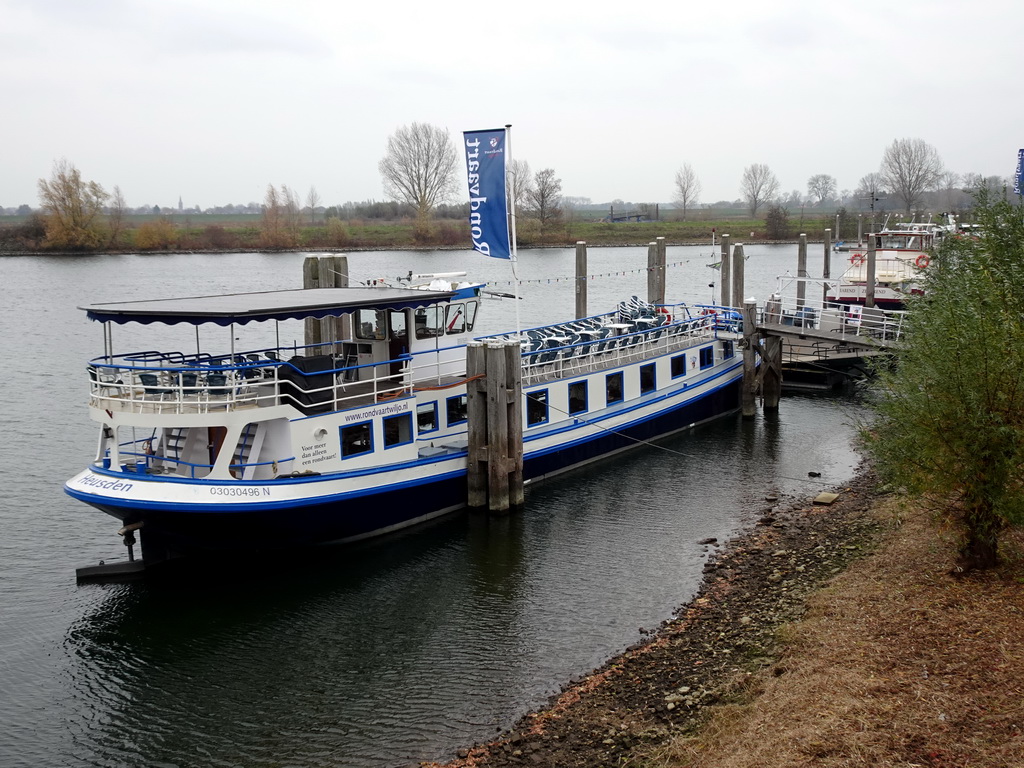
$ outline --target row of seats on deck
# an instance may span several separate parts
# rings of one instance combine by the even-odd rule
[[[235,370],[213,370],[206,372],[188,370],[170,373],[165,377],[155,372],[139,372],[138,378],[146,397],[161,397],[176,395],[197,395],[217,397],[226,397],[235,392],[236,387],[244,388],[266,378],[275,378],[273,372],[265,373],[259,363],[280,363],[274,356],[262,361],[255,354],[231,358],[206,360],[208,364],[219,366],[237,365]],[[297,354],[278,367],[276,377],[280,384],[280,395],[307,414],[330,410],[333,397],[330,388],[334,380],[333,371],[337,364],[332,355],[301,356]]]
[[[543,364],[559,358],[565,359],[611,351],[617,347],[628,348],[645,341],[652,341],[660,337],[669,321],[667,316],[660,313],[643,314],[639,313],[625,317],[621,312],[606,318],[589,318],[527,331],[523,352],[531,356],[527,359],[534,364]],[[608,323],[607,319],[627,321]],[[645,331],[649,331],[643,335],[635,335]]]
[[[161,397],[173,394],[191,395],[224,396],[230,395],[234,387],[251,384],[256,380],[273,377],[273,372],[266,367],[278,365],[279,361],[275,353],[269,352],[262,358],[256,354],[237,355],[223,358],[211,357],[196,361],[196,368],[178,371],[143,371],[136,374],[146,396],[156,395]],[[202,370],[209,365],[213,370]],[[227,366],[233,366],[235,370],[228,370]]]
[[[154,395],[161,396],[181,393],[186,396],[198,394],[200,392],[214,396],[226,396],[231,393],[231,388],[228,384],[228,377],[227,373],[213,372],[206,373],[202,377],[196,372],[183,371],[173,376],[173,382],[165,383],[158,374],[143,372],[138,374],[139,381],[142,386],[144,394],[148,396]]]

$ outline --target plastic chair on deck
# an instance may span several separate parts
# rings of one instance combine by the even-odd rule
[[[210,396],[225,397],[231,394],[231,387],[227,386],[227,374],[216,372],[208,373],[206,377],[207,392]]]
[[[102,370],[90,365],[88,371],[91,382],[97,394],[101,396],[120,394],[120,385],[123,383],[107,369]]]
[[[138,376],[143,389],[143,397],[153,396],[157,396],[162,400],[165,395],[173,394],[174,390],[161,386],[158,375],[151,373],[139,373]]]
[[[198,376],[197,372],[183,371],[177,375],[177,382],[181,389],[182,395],[186,397],[197,395]]]

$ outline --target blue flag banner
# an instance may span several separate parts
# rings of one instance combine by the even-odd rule
[[[474,249],[488,256],[507,259],[511,259],[505,177],[506,169],[506,129],[501,129],[464,132],[464,148],[467,166],[470,207],[470,230]]]
[[[1018,161],[1014,181],[1014,193],[1019,195],[1024,194],[1024,149],[1020,149],[1018,153]]]

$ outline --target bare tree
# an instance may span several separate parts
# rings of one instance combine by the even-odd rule
[[[311,224],[315,224],[316,209],[321,204],[321,198],[315,186],[316,185],[311,185],[306,197],[306,203],[310,213],[310,220]]]
[[[674,202],[677,207],[681,207],[683,212],[682,220],[686,221],[688,208],[698,202],[702,187],[699,179],[690,165],[686,162],[675,174]]]
[[[833,176],[826,174],[817,174],[810,177],[807,184],[808,194],[817,199],[817,205],[822,206],[825,200],[835,197],[837,186],[836,180]]]
[[[803,208],[805,199],[802,193],[798,190],[792,190],[787,196],[780,195],[780,202],[786,207],[799,208]]]
[[[51,247],[73,249],[91,249],[99,246],[103,239],[100,216],[105,202],[109,197],[101,185],[95,182],[82,180],[80,170],[63,158],[55,162],[50,179],[38,179],[38,186],[41,205],[46,218],[46,244]]]
[[[910,213],[913,207],[921,201],[923,193],[932,189],[937,185],[943,171],[943,164],[936,150],[921,139],[897,139],[885,150],[880,169],[880,173],[887,189],[903,202],[906,213]]]
[[[765,203],[771,200],[777,195],[780,185],[775,175],[766,164],[754,164],[745,168],[741,182],[741,191],[748,206],[751,216],[756,216],[758,209]]]
[[[296,192],[286,185],[281,185],[281,195],[284,217],[284,223],[288,236],[289,244],[293,246],[298,243],[302,211],[299,198]]]
[[[1001,191],[1006,187],[1012,188],[1012,180],[1004,179],[997,176],[987,176],[977,173],[965,173],[962,178],[962,187],[963,191],[971,193],[984,189],[989,193],[990,199],[994,199],[1001,194]]]
[[[286,185],[282,185],[280,192],[273,184],[269,184],[267,189],[262,210],[262,231],[260,237],[261,244],[268,248],[282,248],[295,246],[294,231],[298,214],[298,205],[294,194]]]
[[[862,208],[866,202],[869,209],[874,212],[875,204],[884,198],[885,187],[883,178],[880,173],[874,172],[865,175],[859,181],[855,194]]]
[[[514,205],[514,209],[517,213],[524,210],[528,197],[533,185],[531,170],[528,161],[520,159],[513,159],[509,164],[506,170],[506,193]]]
[[[561,216],[560,202],[561,198],[561,180],[556,178],[554,169],[549,168],[536,172],[531,190],[527,194],[528,201],[535,217],[539,220],[542,234],[546,231],[549,225],[558,221]]]
[[[116,184],[113,188],[113,193],[109,210],[108,220],[109,232],[109,238],[108,242],[110,247],[117,247],[123,234],[125,224],[124,219],[127,209],[126,201],[119,187]]]
[[[937,183],[938,193],[938,202],[941,209],[945,211],[952,211],[957,208],[963,200],[964,194],[960,188],[961,182],[961,175],[950,171],[945,171],[941,175]]]
[[[458,157],[447,130],[427,124],[413,123],[408,126],[401,126],[388,140],[386,156],[379,161],[378,167],[381,174],[385,194],[414,207],[417,215],[417,234],[423,234],[427,231],[430,212],[436,204],[447,202],[453,197],[456,187],[456,169]]]

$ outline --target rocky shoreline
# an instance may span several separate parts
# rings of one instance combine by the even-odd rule
[[[777,630],[803,614],[806,596],[845,568],[850,561],[870,551],[879,523],[870,510],[877,497],[877,479],[869,467],[863,467],[849,485],[834,489],[839,497],[830,505],[816,505],[810,500],[778,509],[767,499],[757,522],[705,563],[705,577],[697,595],[657,630],[586,677],[568,685],[542,710],[525,715],[512,729],[491,742],[462,749],[447,768],[534,766],[586,767],[628,763],[674,737],[690,732],[704,720],[711,706],[734,699],[746,679],[757,670],[777,665]],[[439,763],[423,763],[424,767],[439,768]]]

